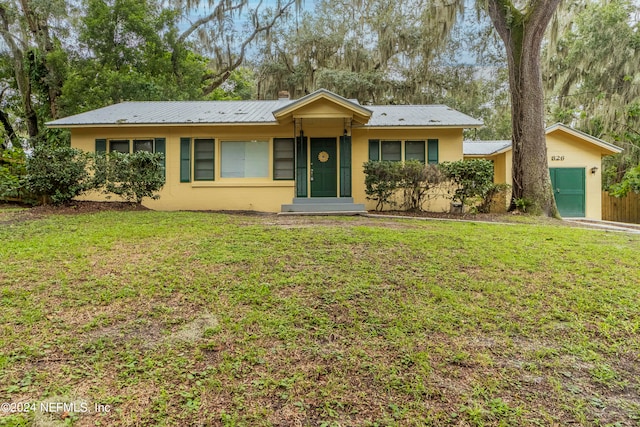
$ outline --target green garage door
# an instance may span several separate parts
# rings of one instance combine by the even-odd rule
[[[550,175],[556,203],[561,216],[566,217],[585,217],[585,168],[550,168]]]

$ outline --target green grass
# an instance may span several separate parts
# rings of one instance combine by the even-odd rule
[[[21,222],[9,217],[0,230],[0,402],[34,402],[39,409],[25,414],[0,414],[0,425],[60,425],[389,426],[447,425],[496,426],[553,425],[633,426],[640,424],[640,240],[638,236],[536,224],[510,225],[353,218],[298,218],[142,211],[53,216]],[[110,412],[41,413],[40,402],[84,402],[109,406]]]

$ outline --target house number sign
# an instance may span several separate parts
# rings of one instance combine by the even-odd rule
[[[318,160],[323,163],[328,161],[329,159],[329,154],[325,151],[321,151],[318,155]]]
[[[563,161],[565,160],[565,156],[551,156],[551,161]]]

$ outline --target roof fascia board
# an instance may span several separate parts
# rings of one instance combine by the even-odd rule
[[[390,125],[386,126],[382,125],[372,126],[368,125],[358,126],[354,126],[353,129],[366,129],[371,130],[394,129],[414,130],[427,129],[449,129],[472,128],[480,128],[485,125],[477,125],[461,124],[459,125],[430,125],[426,126],[420,125],[412,125],[408,126],[396,125]]]
[[[188,123],[181,122],[171,123],[125,123],[115,124],[111,123],[107,124],[98,123],[94,124],[79,124],[57,125],[44,124],[50,128],[94,128],[98,127],[109,128],[121,128],[144,127],[218,127],[222,126],[226,127],[231,126],[279,126],[279,123],[275,122],[238,122],[224,123],[220,122],[212,123],[202,123],[198,122]]]
[[[549,134],[553,132],[558,130],[566,133],[576,137],[594,145],[604,149],[612,153],[620,153],[624,150],[622,148],[615,145],[607,142],[588,134],[578,130],[572,128],[564,124],[560,123],[556,123],[556,124],[549,126],[546,130],[545,134]]]

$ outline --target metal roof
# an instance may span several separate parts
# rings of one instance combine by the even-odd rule
[[[380,106],[367,106],[373,113],[371,118],[366,127],[373,127],[416,126],[423,127],[478,127],[483,125],[483,122],[453,109],[445,105],[382,105]]]
[[[125,102],[90,111],[72,116],[48,122],[47,126],[58,127],[86,125],[148,124],[178,124],[182,125],[195,124],[255,123],[277,123],[272,113],[276,109],[293,102],[287,99],[271,101],[159,101],[137,102]]]
[[[463,155],[468,156],[487,156],[499,153],[511,148],[511,140],[478,141],[467,141],[463,141]]]
[[[349,100],[321,89],[299,100],[284,99],[268,101],[165,101],[125,102],[49,122],[47,126],[58,127],[117,125],[190,125],[194,124],[209,125],[234,124],[278,124],[274,114],[313,96],[329,94],[337,99],[350,104],[357,110],[372,115],[365,127],[481,127],[482,122],[448,107],[443,105],[403,105],[363,106],[355,100]]]

